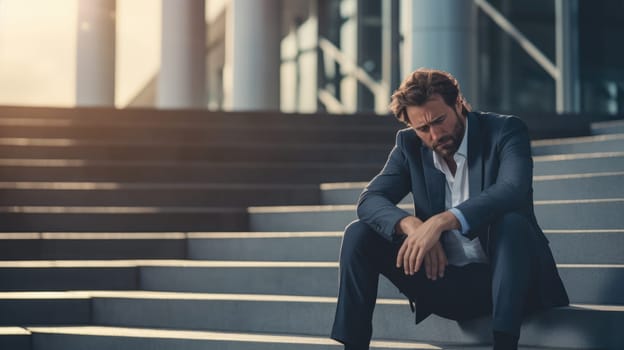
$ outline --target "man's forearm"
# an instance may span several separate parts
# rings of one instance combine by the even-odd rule
[[[461,224],[455,215],[449,211],[446,211],[431,217],[426,222],[433,221],[429,223],[436,225],[440,232],[452,230],[461,228]],[[418,218],[414,216],[407,216],[399,221],[396,226],[396,232],[399,234],[403,234],[408,235],[416,231],[419,226],[423,224],[423,221]]]

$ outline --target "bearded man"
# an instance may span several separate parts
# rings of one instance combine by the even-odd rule
[[[418,69],[409,75],[393,95],[390,107],[395,116],[409,127],[397,133],[396,142],[383,169],[366,187],[359,198],[357,210],[359,219],[346,226],[340,254],[340,282],[337,309],[331,337],[345,344],[347,350],[368,349],[372,332],[372,315],[377,296],[378,278],[380,274],[388,278],[415,306],[417,325],[432,313],[447,318],[460,321],[490,314],[492,318],[493,348],[497,350],[517,349],[522,319],[530,311],[569,304],[569,299],[560,278],[546,238],[538,224],[534,212],[532,191],[532,174],[533,166],[528,132],[524,123],[516,117],[471,111],[461,92],[457,80],[447,72],[429,69]],[[397,204],[411,191],[415,215],[398,208]]]

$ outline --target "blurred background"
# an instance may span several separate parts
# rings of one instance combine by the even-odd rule
[[[311,113],[321,112],[338,113],[370,112],[385,113],[390,93],[411,70],[423,66],[444,69],[456,75],[471,103],[477,109],[520,114],[527,112],[555,112],[621,114],[624,108],[624,50],[618,43],[624,28],[624,2],[617,0],[582,1],[574,0],[495,0],[485,1],[419,0],[164,0],[0,0],[0,105],[73,107],[77,106],[183,108],[218,110],[263,110]]]

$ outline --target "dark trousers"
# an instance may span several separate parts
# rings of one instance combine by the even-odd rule
[[[461,267],[447,266],[444,277],[435,281],[427,279],[423,266],[413,277],[405,275],[402,268],[396,268],[396,257],[401,244],[387,241],[365,224],[357,220],[348,225],[344,234],[340,256],[340,277],[338,303],[331,338],[341,342],[367,348],[372,335],[372,315],[377,295],[379,274],[383,275],[411,300],[416,300],[417,322],[419,313],[425,317],[431,313],[454,320],[464,320],[492,313],[493,330],[519,335],[522,318],[528,311],[530,298],[529,287],[533,269],[530,239],[530,225],[524,216],[510,212],[491,227],[490,236],[491,242],[489,264],[469,264]]]

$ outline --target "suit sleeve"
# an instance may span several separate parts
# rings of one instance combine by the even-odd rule
[[[406,161],[401,144],[401,132],[397,133],[396,143],[389,156],[386,163],[381,171],[366,187],[358,199],[357,213],[360,220],[368,225],[375,231],[388,240],[393,241],[398,238],[395,231],[396,224],[402,219],[410,214],[396,206],[410,191],[410,178]]]
[[[533,164],[528,131],[524,123],[519,118],[511,117],[504,121],[495,143],[495,151],[499,161],[496,182],[478,195],[470,198],[457,206],[469,224],[470,230],[466,236],[474,239],[482,229],[504,214],[522,208],[530,196],[532,188],[532,180]]]

